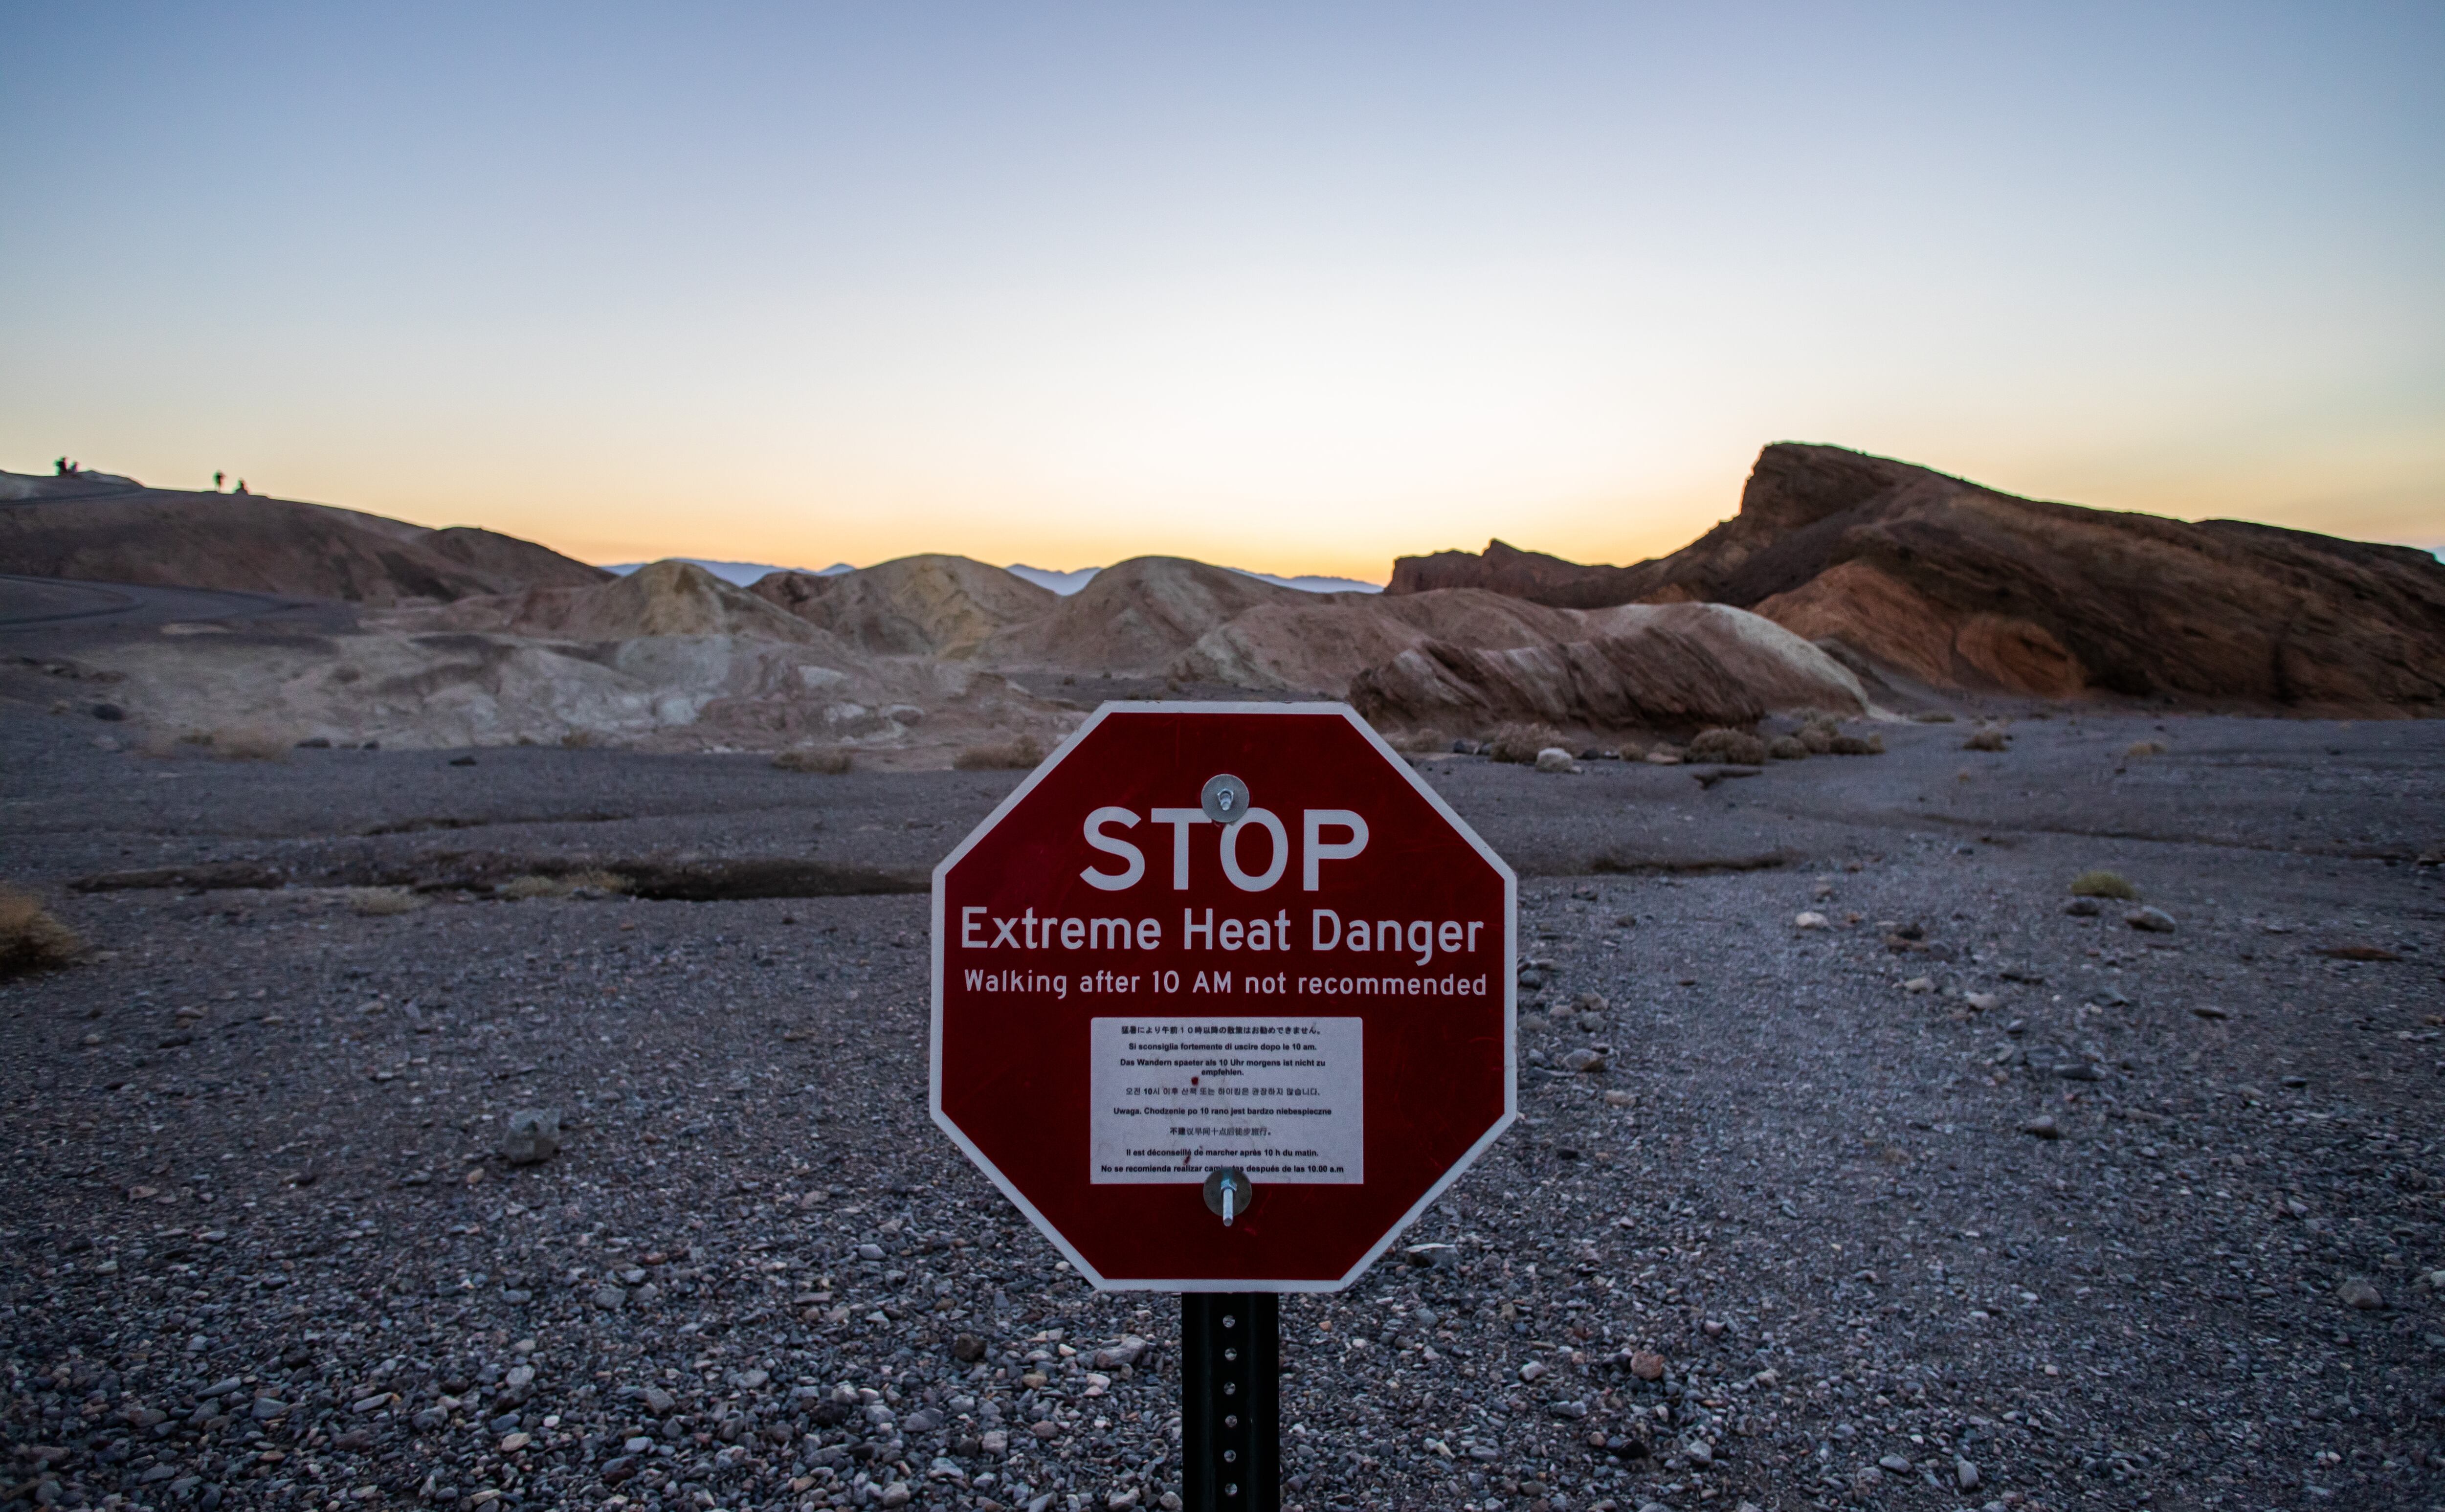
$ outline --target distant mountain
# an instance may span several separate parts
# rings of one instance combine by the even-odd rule
[[[819,576],[837,575],[854,570],[849,564],[840,563],[819,569],[745,562],[678,557],[665,559],[690,563],[735,586],[746,587],[775,572],[797,572]],[[618,576],[626,576],[650,564],[643,562],[604,565],[604,570]]]
[[[1321,575],[1308,575],[1286,577],[1234,568],[1226,569],[1278,586],[1313,593],[1356,592],[1372,594],[1384,592],[1383,586],[1347,577]]]
[[[1375,593],[1383,591],[1381,586],[1345,577],[1316,575],[1286,577],[1225,566],[1223,569],[1280,587],[1315,593],[1353,592]],[[1103,569],[1092,568],[1064,571],[1014,564],[1005,570],[1066,597],[1085,588]]]
[[[1087,586],[1103,569],[1096,567],[1065,571],[1015,564],[1005,569],[1012,574],[1064,597],[1074,594]]]

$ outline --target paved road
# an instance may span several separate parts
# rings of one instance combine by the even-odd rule
[[[256,619],[321,609],[316,602],[266,594],[195,588],[84,582],[0,573],[0,634],[64,627],[146,626],[171,623]]]

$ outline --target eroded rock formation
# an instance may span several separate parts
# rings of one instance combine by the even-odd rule
[[[2234,521],[2186,522],[2025,499],[1919,467],[1827,446],[1782,443],[1764,450],[1745,491],[1741,512],[1677,553],[1625,568],[1585,568],[1495,544],[1480,558],[1450,552],[1396,564],[1391,594],[1431,587],[1478,586],[1560,607],[1693,600],[1749,607],[1812,640],[1832,642],[1899,676],[1931,685],[2060,698],[2097,692],[2162,698],[2192,704],[2331,714],[2445,714],[2445,567],[2426,552]]]

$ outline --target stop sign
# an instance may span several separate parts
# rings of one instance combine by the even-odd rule
[[[1355,1279],[1514,1118],[1514,878],[1507,866],[1344,704],[1110,704],[1100,709],[936,868],[933,888],[932,1117],[1097,1287],[1241,1292],[1338,1289]]]

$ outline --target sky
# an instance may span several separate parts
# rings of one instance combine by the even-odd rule
[[[1673,5],[52,5],[0,1],[0,468],[45,472],[58,454],[161,486],[205,487],[216,468],[263,491],[441,524],[482,524],[607,563],[672,554],[817,565],[936,551],[1067,568],[1163,551],[1269,571],[1385,578],[1393,556],[1503,540],[1583,561],[1626,562],[1672,550],[1730,513],[1760,445],[1824,441],[1919,462],[2019,494],[2191,518],[2243,517],[2369,539],[2445,547],[2445,7],[2425,4]]]

